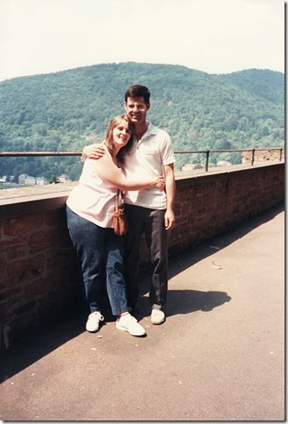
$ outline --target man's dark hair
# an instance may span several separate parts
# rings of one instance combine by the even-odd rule
[[[125,94],[125,102],[127,102],[128,97],[143,97],[146,105],[147,104],[150,102],[150,92],[148,88],[144,86],[140,85],[132,85],[132,86],[128,88]]]

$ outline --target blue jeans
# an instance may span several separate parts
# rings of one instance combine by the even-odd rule
[[[128,310],[127,303],[126,287],[123,272],[124,271],[122,237],[115,235],[113,228],[102,228],[76,214],[66,205],[67,224],[70,236],[77,253],[81,266],[84,284],[86,299],[90,309],[90,312],[101,311],[102,301],[101,302],[102,293],[103,275],[106,269],[106,283],[107,291],[113,315],[117,315]]]

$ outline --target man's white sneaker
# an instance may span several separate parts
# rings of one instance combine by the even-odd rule
[[[128,313],[124,315],[123,315],[118,318],[117,319],[116,324],[116,328],[123,331],[128,331],[131,335],[136,336],[144,336],[146,333],[143,327],[137,322],[136,318],[135,318]]]
[[[162,310],[156,309],[152,309],[151,316],[151,323],[154,324],[158,325],[163,323],[165,320],[165,314]]]
[[[88,319],[86,323],[86,330],[90,332],[96,332],[99,330],[100,322],[100,321],[104,321],[104,318],[99,311],[98,311],[91,313],[88,317]]]

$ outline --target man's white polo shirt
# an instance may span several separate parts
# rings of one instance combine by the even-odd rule
[[[125,168],[127,179],[132,181],[147,180],[152,179],[156,176],[164,175],[164,165],[168,165],[175,162],[175,158],[173,153],[171,139],[167,132],[154,126],[148,122],[148,129],[139,141],[134,136],[133,146],[130,152],[126,157],[125,162]],[[166,195],[165,191],[154,188],[138,191],[130,191],[125,194],[125,203],[158,210],[166,209]]]

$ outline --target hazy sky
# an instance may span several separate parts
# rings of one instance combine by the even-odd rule
[[[284,0],[96,0],[0,0],[0,81],[18,76],[53,72],[102,63],[115,63],[131,61],[146,63],[177,64],[209,73],[228,73],[245,69],[258,68],[284,72]]]

